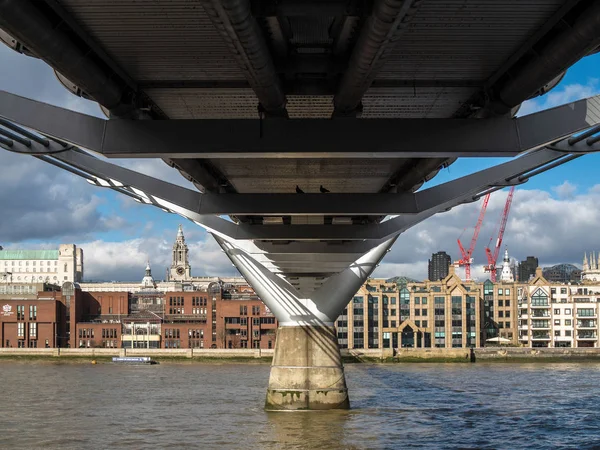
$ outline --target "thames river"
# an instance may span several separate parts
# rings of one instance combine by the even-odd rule
[[[0,447],[58,449],[143,448],[298,449],[499,448],[600,448],[600,363],[521,364],[516,363],[347,365],[346,372],[352,407],[351,411],[279,413],[267,413],[262,409],[269,372],[267,364],[164,364],[153,366],[135,366],[35,363],[0,361]]]

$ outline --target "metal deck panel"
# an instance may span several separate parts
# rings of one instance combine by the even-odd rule
[[[231,182],[238,192],[245,193],[294,192],[297,184],[306,192],[318,193],[321,184],[332,192],[378,192],[385,183],[404,163],[405,159],[353,159],[349,160],[337,159],[271,159],[267,160],[253,159],[212,159],[211,161]]]
[[[416,88],[370,88],[363,98],[363,118],[446,118],[450,116],[478,90],[474,88],[464,87],[459,88],[441,87]]]
[[[133,0],[61,0],[61,3],[78,22],[131,77],[138,81],[163,80],[244,80],[245,78],[231,54],[229,49],[205,12],[200,1],[182,0],[142,2]]]
[[[424,1],[408,25],[407,30],[399,37],[398,42],[385,65],[378,75],[376,79],[445,79],[484,80],[488,78],[521,46],[523,42],[545,23],[562,4],[562,0],[509,0],[502,2],[494,2],[487,0],[437,0],[435,1]]]
[[[146,94],[172,119],[258,119],[258,100],[252,89],[207,89],[185,88],[181,89],[173,88],[156,88],[152,89],[145,89]]]

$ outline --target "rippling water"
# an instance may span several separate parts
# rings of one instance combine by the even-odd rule
[[[351,395],[352,411],[267,413],[262,410],[269,371],[269,365],[213,364],[163,364],[156,366],[79,365],[40,363],[21,363],[1,361],[0,368],[0,448],[89,449],[106,448],[189,447],[247,449],[342,448],[352,449],[433,448],[591,448],[600,446],[600,410],[599,406],[600,364],[544,364],[444,364],[346,365],[346,373]]]

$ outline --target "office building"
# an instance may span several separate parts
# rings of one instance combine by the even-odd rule
[[[543,270],[543,275],[546,280],[552,283],[562,283],[577,282],[581,281],[582,275],[582,271],[577,267],[571,264],[559,264],[551,267],[545,268]],[[593,269],[591,272],[593,273]]]
[[[0,249],[0,283],[52,283],[60,286],[65,282],[80,282],[83,278],[83,250],[72,244],[61,244],[58,249],[44,250]]]
[[[431,281],[437,281],[443,279],[447,277],[449,272],[449,267],[451,264],[451,257],[444,251],[439,251],[441,252],[434,253],[431,258],[428,262],[428,279]]]
[[[539,265],[538,258],[532,256],[528,256],[525,261],[521,261],[518,267],[518,281],[520,282],[527,283],[530,279],[534,277],[536,269]]]

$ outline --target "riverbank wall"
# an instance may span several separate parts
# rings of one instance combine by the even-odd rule
[[[219,359],[250,359],[271,358],[273,355],[273,349],[129,349],[117,348],[113,349],[107,348],[6,348],[0,348],[0,357],[18,357],[22,356],[57,357],[108,357],[118,356],[122,357],[127,356],[147,356],[155,358],[166,358],[189,359],[196,358]]]
[[[598,359],[600,362],[600,348],[525,348],[509,347],[505,348],[499,347],[488,347],[473,349],[474,361],[507,361],[552,360],[559,360]]]
[[[451,349],[435,348],[415,349],[405,348],[394,351],[390,349],[342,349],[341,353],[345,363],[377,363],[381,362],[394,363],[427,362],[507,362],[595,360],[600,361],[600,348],[545,348],[488,347],[473,349],[455,348]],[[273,356],[273,349],[127,349],[83,348],[79,349],[65,348],[0,348],[0,359],[39,358],[59,359],[64,360],[81,358],[108,359],[114,356],[148,356],[158,360],[239,361],[256,361],[269,362]]]

